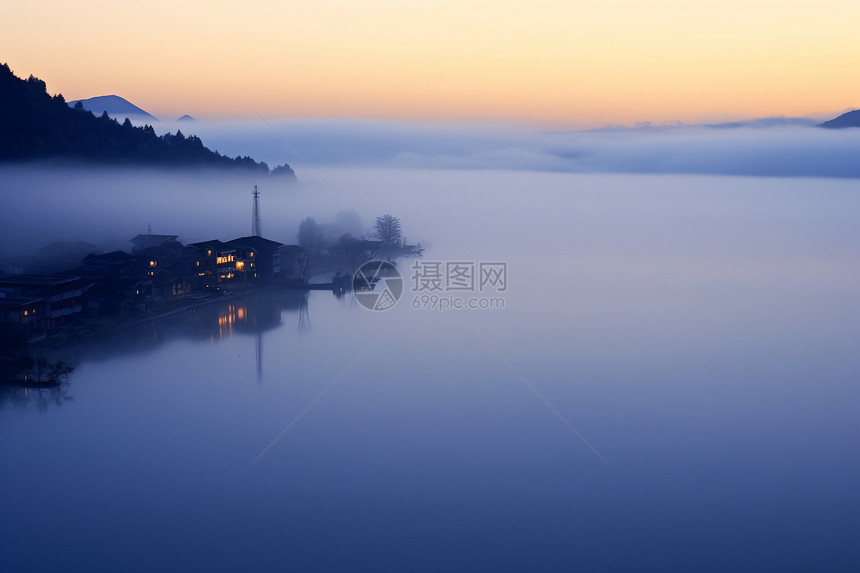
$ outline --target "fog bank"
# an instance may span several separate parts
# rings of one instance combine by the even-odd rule
[[[544,170],[571,172],[640,173],[688,173],[759,176],[860,177],[860,130],[827,130],[795,121],[764,121],[713,126],[690,126],[623,128],[585,131],[546,131],[521,125],[480,122],[425,122],[385,120],[301,119],[282,120],[261,118],[256,120],[202,121],[194,124],[164,123],[156,126],[159,131],[190,130],[201,137],[206,145],[227,155],[250,155],[271,165],[289,162],[294,168],[309,164],[413,168]]]

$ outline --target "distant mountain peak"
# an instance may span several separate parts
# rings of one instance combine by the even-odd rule
[[[178,118],[177,121],[183,121],[196,122],[197,120],[193,117],[189,115],[186,114]]]
[[[72,101],[68,102],[69,106],[74,107],[79,101],[85,110],[90,111],[97,116],[105,112],[110,116],[121,121],[127,117],[131,119],[157,121],[157,118],[123,98],[112,93],[111,95],[98,96],[86,99]]]
[[[843,114],[835,118],[820,124],[820,127],[835,129],[853,127],[860,127],[860,108]]]

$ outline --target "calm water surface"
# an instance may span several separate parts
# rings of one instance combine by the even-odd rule
[[[480,234],[535,174],[342,171],[327,174],[336,188],[381,189],[382,210],[401,216],[409,238],[430,244],[424,261],[505,261],[509,280],[502,310],[439,312],[412,308],[409,261],[399,261],[408,289],[394,309],[376,313],[327,292],[265,293],[215,305],[129,332],[62,350],[59,356],[76,367],[61,398],[6,392],[0,405],[0,570],[13,571],[857,571],[860,518],[860,351],[860,185],[847,181],[548,175],[484,233]],[[371,202],[359,193],[354,200],[360,210]]]

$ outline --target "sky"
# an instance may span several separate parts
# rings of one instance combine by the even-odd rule
[[[528,122],[558,128],[635,124],[641,121],[698,123],[771,116],[829,116],[860,105],[860,4],[855,0],[640,1],[616,0],[556,2],[446,1],[322,0],[314,2],[261,1],[243,4],[218,0],[126,2],[48,0],[6,3],[0,23],[0,57],[20,76],[36,75],[70,100],[116,93],[162,119],[188,114],[198,117],[330,117],[444,120],[485,119]]]

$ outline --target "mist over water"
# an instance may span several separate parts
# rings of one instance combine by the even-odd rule
[[[537,135],[520,167],[497,163],[507,141],[499,133],[462,140],[448,132],[412,148],[422,159],[390,153],[386,144],[370,145],[357,128],[352,139],[317,148],[292,141],[314,168],[278,152],[279,140],[261,145],[258,159],[294,165],[297,184],[211,174],[3,166],[2,254],[32,251],[53,240],[84,240],[105,249],[126,248],[139,232],[178,234],[183,242],[250,235],[252,187],[260,187],[263,236],[292,244],[302,218],[368,227],[384,212],[399,217],[408,240],[427,246],[422,261],[506,262],[508,281],[503,310],[446,311],[414,309],[410,260],[398,261],[407,290],[393,309],[374,313],[329,292],[257,294],[54,351],[76,369],[60,403],[5,393],[0,401],[0,473],[0,569],[116,571],[448,570],[633,571],[849,571],[855,567],[860,470],[857,453],[860,316],[860,180],[834,177],[757,177],[718,175],[542,172],[580,145],[567,148],[562,135]],[[644,135],[586,134],[578,140],[633,165],[651,144],[661,157],[686,144],[674,135],[648,140]],[[722,131],[701,149],[719,149],[724,165],[744,155],[742,132]],[[253,154],[238,138],[233,148],[201,132],[204,142],[224,153]],[[366,156],[358,167],[340,159],[352,147]],[[456,165],[444,157],[458,144],[466,160]],[[570,158],[581,166],[598,160],[588,154]],[[835,135],[849,151],[856,135]]]
[[[28,254],[53,241],[83,240],[97,245],[100,251],[129,248],[128,239],[151,228],[154,233],[177,234],[184,243],[247,235],[251,228],[251,192],[256,184],[262,193],[264,236],[285,243],[295,243],[299,221],[309,216],[331,225],[345,216],[353,220],[330,231],[359,235],[370,230],[377,216],[390,212],[403,219],[408,239],[429,244],[473,241],[498,216],[502,216],[489,230],[526,241],[531,234],[521,229],[523,207],[550,192],[563,215],[580,224],[594,226],[594,220],[586,217],[578,202],[600,200],[637,209],[636,214],[625,215],[624,221],[636,227],[663,206],[679,216],[668,225],[687,225],[691,214],[681,211],[677,202],[698,210],[719,200],[718,209],[737,204],[730,215],[747,218],[746,209],[769,210],[781,214],[797,189],[821,189],[802,201],[813,211],[849,198],[860,189],[858,181],[805,178],[751,178],[714,176],[585,174],[567,178],[540,171],[476,169],[459,170],[332,166],[296,165],[297,181],[232,175],[214,172],[177,172],[141,169],[72,169],[50,166],[0,166],[0,179],[4,188],[4,206],[0,228],[0,255]],[[607,238],[611,244],[623,239],[626,228],[619,228],[620,219],[607,218],[603,223],[619,233]],[[726,240],[733,240],[730,227],[713,229]],[[517,205],[510,213],[503,212],[512,201]],[[667,195],[652,194],[665,187]],[[833,216],[845,213],[835,206]]]
[[[4,188],[4,207],[0,229],[0,254],[28,254],[53,241],[81,240],[95,244],[102,251],[130,249],[129,239],[150,229],[157,234],[178,234],[183,244],[216,238],[225,239],[251,234],[252,192],[255,185],[260,189],[264,213],[263,230],[266,237],[286,243],[295,243],[299,220],[315,215],[334,220],[338,212],[350,209],[335,195],[305,181],[295,183],[275,177],[263,178],[219,172],[195,171],[166,171],[143,169],[74,169],[51,166],[0,166],[0,175]]]

